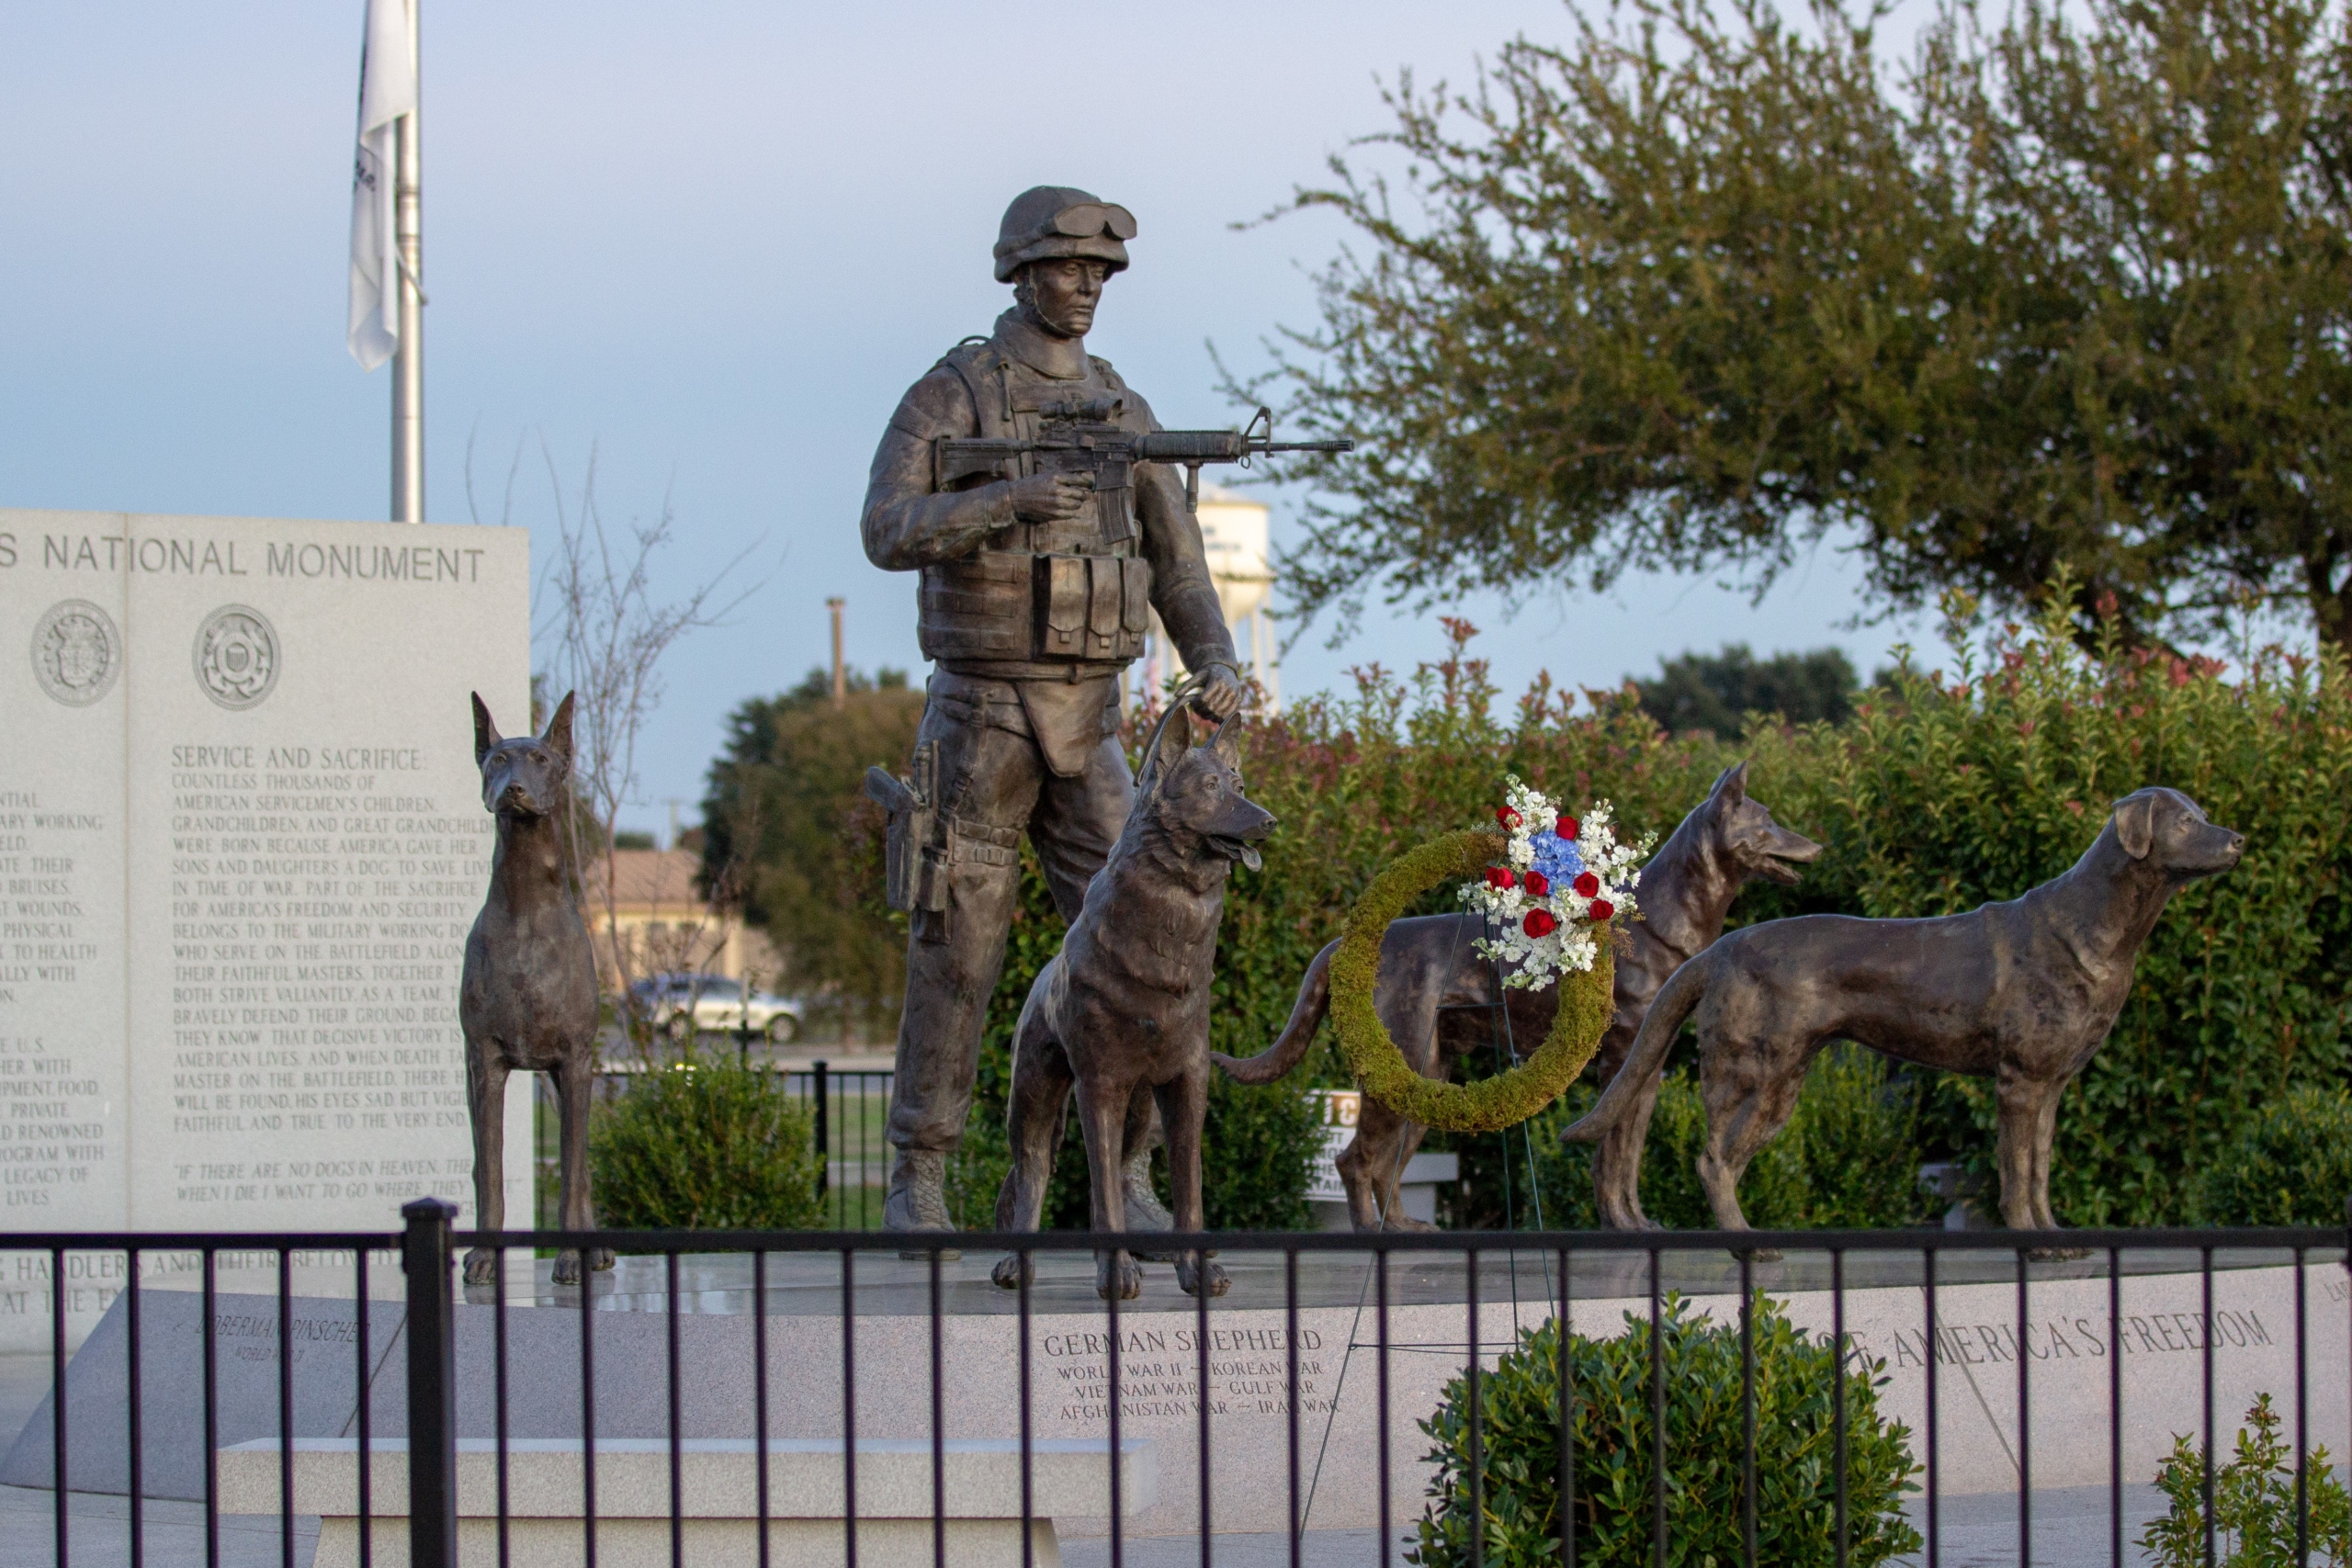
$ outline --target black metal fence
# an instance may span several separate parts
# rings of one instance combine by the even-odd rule
[[[2282,1435],[2266,1506],[2294,1562],[2333,1561],[2336,1476],[2314,1456],[2352,1447],[2352,1349],[2344,1230],[1134,1235],[1151,1254],[1139,1299],[1101,1299],[1095,1235],[958,1235],[927,1249],[876,1233],[458,1233],[448,1204],[411,1203],[403,1233],[314,1235],[0,1235],[0,1250],[48,1260],[50,1396],[0,1464],[13,1562],[414,1563],[797,1562],[1146,1565],[1396,1562],[1417,1545],[1427,1567],[1699,1562],[1691,1533],[1714,1518],[1728,1563],[2224,1562],[2245,1522],[2229,1469],[2245,1413],[2266,1400]],[[112,1257],[134,1286],[75,1322],[69,1281]],[[574,1247],[622,1254],[583,1289],[551,1278]],[[1228,1295],[1183,1295],[1174,1269],[1207,1264],[1229,1271]],[[37,1519],[52,1546],[26,1554]]]
[[[880,1224],[881,1196],[888,1179],[888,1147],[882,1133],[895,1072],[888,1069],[836,1069],[820,1057],[807,1069],[787,1071],[787,1088],[809,1106],[814,1121],[814,1145],[820,1160],[819,1189],[829,1218],[836,1229],[872,1229]]]

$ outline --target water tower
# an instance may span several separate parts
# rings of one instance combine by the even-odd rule
[[[1272,579],[1269,557],[1269,509],[1265,504],[1208,484],[1203,484],[1197,513],[1210,573],[1246,676],[1254,676],[1263,691],[1268,713],[1280,711],[1278,642],[1266,612]],[[1140,671],[1143,692],[1158,692],[1184,671],[1183,661],[1155,615]]]

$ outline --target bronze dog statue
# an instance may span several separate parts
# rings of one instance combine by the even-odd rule
[[[1202,1143],[1209,1082],[1209,1008],[1217,930],[1232,863],[1260,863],[1255,846],[1276,819],[1242,795],[1236,726],[1227,719],[1205,747],[1190,747],[1190,721],[1181,706],[1172,712],[1162,747],[1148,757],[1136,804],[1103,869],[1093,877],[1061,948],[1034,981],[1016,1026],[1007,1123],[1013,1161],[999,1195],[995,1223],[1001,1232],[1037,1230],[1073,1082],[1091,1178],[1091,1229],[1109,1232],[1127,1229],[1125,1168],[1148,1136],[1155,1100],[1164,1130],[1176,1230],[1204,1229]],[[1097,1287],[1102,1297],[1131,1299],[1141,1293],[1141,1267],[1124,1248],[1099,1256]],[[1224,1270],[1203,1255],[1178,1258],[1179,1281],[1187,1293],[1222,1296],[1229,1284]],[[1001,1260],[992,1277],[1006,1289],[1020,1285],[1029,1260],[1021,1255]]]
[[[598,989],[593,950],[566,875],[565,846],[556,813],[571,784],[573,699],[567,694],[542,736],[501,739],[486,706],[477,694],[472,700],[476,751],[486,808],[497,817],[497,839],[486,902],[468,936],[458,1006],[467,1049],[469,1103],[472,1122],[477,1224],[483,1230],[503,1229],[503,1144],[504,1092],[510,1070],[553,1073],[560,1107],[560,1227],[575,1231],[594,1228],[587,1161],[588,1118],[595,1059]],[[464,1280],[469,1285],[491,1283],[498,1264],[495,1251],[477,1247],[467,1254]],[[555,1262],[555,1283],[579,1283],[582,1272],[579,1253],[566,1250]],[[593,1267],[611,1269],[613,1254],[598,1248]]]
[[[1722,1229],[1747,1229],[1735,1190],[1746,1166],[1792,1114],[1809,1061],[1829,1040],[1849,1039],[1904,1061],[1997,1080],[1997,1156],[2003,1221],[2013,1229],[2057,1229],[2047,1193],[2056,1110],[2063,1091],[2102,1044],[2131,990],[2137,954],[2172,895],[2190,881],[2234,867],[2244,850],[2243,835],[2210,823],[2195,801],[2170,788],[2145,788],[2124,798],[2075,867],[2016,899],[1947,917],[1892,920],[1819,914],[1750,926],[1717,942],[1674,972],[1645,1019],[1631,1055],[1595,1107],[1563,1137],[1593,1142],[1634,1108],[1642,1084],[1654,1077],[1683,1021],[1696,1014],[1708,1140],[1696,1166]]]
[[[1597,1049],[1594,1071],[1604,1084],[1613,1078],[1629,1053],[1652,998],[1679,964],[1720,936],[1729,906],[1741,886],[1755,877],[1793,886],[1822,846],[1776,824],[1766,806],[1747,796],[1745,761],[1726,770],[1642,870],[1636,889],[1643,918],[1624,930],[1616,957],[1612,1021]],[[1557,989],[1499,988],[1494,964],[1471,948],[1484,928],[1475,915],[1440,915],[1397,919],[1385,935],[1374,1007],[1409,1064],[1426,1077],[1448,1078],[1460,1057],[1489,1043],[1497,989],[1506,1001],[1510,1040],[1529,1052],[1546,1036],[1557,1010]],[[1426,1131],[1367,1098],[1354,1137],[1337,1161],[1357,1230],[1424,1227],[1397,1210],[1397,1179]],[[1662,1069],[1654,1066],[1595,1155],[1594,1176],[1600,1223],[1613,1229],[1657,1228],[1640,1211],[1637,1173]],[[1334,941],[1313,959],[1283,1033],[1266,1052],[1244,1060],[1216,1054],[1212,1059],[1238,1082],[1269,1083],[1292,1069],[1304,1055],[1326,1013]]]

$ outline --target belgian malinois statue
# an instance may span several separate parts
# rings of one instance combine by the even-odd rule
[[[473,695],[472,712],[484,807],[496,818],[497,837],[487,898],[466,942],[458,1010],[466,1042],[478,1224],[482,1230],[503,1229],[503,1101],[510,1070],[552,1073],[560,1108],[560,1227],[575,1231],[594,1228],[586,1155],[598,1010],[598,984],[590,940],[571,889],[560,812],[571,784],[573,697],[567,694],[541,736],[502,739],[481,698]],[[490,1283],[499,1264],[495,1251],[479,1247],[468,1253],[464,1277],[467,1284]],[[582,1277],[580,1254],[565,1250],[554,1265],[554,1282],[576,1285]],[[611,1269],[613,1254],[598,1248],[593,1268]]]
[[[1708,1136],[1696,1166],[1721,1229],[1747,1229],[1735,1190],[1750,1159],[1789,1120],[1812,1057],[1831,1040],[1851,1040],[1905,1062],[1996,1079],[2001,1216],[2012,1229],[2057,1229],[2047,1192],[2056,1111],[2062,1093],[2104,1042],[2131,989],[2137,955],[2170,897],[2188,882],[2234,867],[2245,849],[2242,834],[2210,823],[2195,801],[2170,788],[2147,788],[2124,797],[2075,866],[2018,898],[1945,917],[1894,920],[1818,914],[1752,925],[1720,941],[1674,972],[1645,1018],[1630,1055],[1595,1107],[1563,1135],[1573,1141],[1595,1141],[1634,1108],[1642,1084],[1653,1080],[1683,1021],[1695,1016]]]
[[[1135,806],[1106,863],[1091,881],[1059,952],[1036,976],[1017,1022],[1007,1119],[1013,1162],[999,1195],[995,1223],[1001,1232],[1037,1230],[1072,1084],[1089,1166],[1092,1230],[1128,1230],[1124,1170],[1148,1134],[1154,1100],[1164,1130],[1176,1230],[1204,1229],[1202,1142],[1208,1094],[1211,983],[1226,885],[1234,862],[1260,864],[1255,844],[1272,830],[1276,818],[1244,796],[1234,721],[1219,723],[1206,746],[1191,745],[1191,720],[1180,705],[1145,763]],[[1097,1290],[1103,1298],[1131,1299],[1141,1293],[1141,1268],[1128,1250],[1119,1248],[1098,1256]],[[1179,1282],[1188,1294],[1222,1296],[1230,1281],[1204,1254],[1183,1254],[1178,1258]],[[992,1276],[1000,1286],[1017,1289],[1029,1264],[1024,1255],[999,1262]]]
[[[1793,886],[1822,846],[1776,824],[1768,807],[1746,795],[1747,762],[1727,769],[1641,871],[1636,890],[1642,915],[1619,936],[1613,991],[1614,1018],[1596,1050],[1595,1073],[1604,1085],[1618,1076],[1655,994],[1679,964],[1719,937],[1738,889],[1754,877]],[[1493,1041],[1497,991],[1507,1005],[1508,1038],[1521,1052],[1532,1052],[1548,1033],[1557,1009],[1558,990],[1499,987],[1496,965],[1471,947],[1484,928],[1476,915],[1440,915],[1397,919],[1385,936],[1374,1007],[1409,1064],[1426,1077],[1449,1078],[1458,1059]],[[1426,1131],[1366,1098],[1354,1138],[1337,1160],[1356,1229],[1428,1228],[1397,1208],[1397,1179]],[[1657,1228],[1640,1210],[1637,1173],[1662,1070],[1654,1068],[1595,1155],[1594,1174],[1600,1221],[1613,1229]],[[1263,1084],[1283,1076],[1303,1057],[1326,1013],[1333,942],[1312,960],[1283,1032],[1268,1051],[1247,1060],[1215,1055],[1216,1063],[1238,1081]]]

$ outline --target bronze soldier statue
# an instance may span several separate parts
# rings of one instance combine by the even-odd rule
[[[876,781],[890,807],[890,902],[912,914],[907,982],[887,1137],[899,1153],[886,1198],[886,1225],[899,1231],[952,1230],[942,1190],[944,1157],[958,1144],[971,1100],[986,1008],[1000,976],[1018,879],[1018,842],[1027,832],[1064,919],[1073,919],[1127,818],[1135,791],[1118,740],[1120,684],[1156,610],[1186,666],[1202,678],[1192,705],[1214,721],[1231,716],[1243,700],[1236,658],[1184,487],[1163,461],[1102,462],[1095,440],[1048,443],[1090,452],[1013,449],[951,462],[947,442],[1034,444],[1049,428],[1141,434],[1160,431],[1147,403],[1083,344],[1108,277],[1127,266],[1133,216],[1077,188],[1040,186],[1021,194],[1005,211],[995,250],[995,276],[1015,293],[989,336],[956,346],[903,396],[875,456],[861,525],[867,557],[883,570],[919,571],[919,641],[933,666],[908,781]]]

